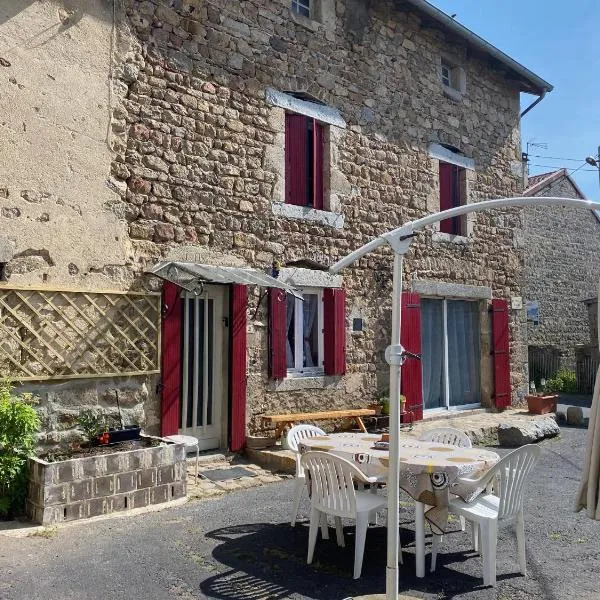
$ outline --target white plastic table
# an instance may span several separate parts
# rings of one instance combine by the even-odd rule
[[[192,436],[188,436],[184,435],[176,434],[177,435],[163,436],[163,439],[170,441],[174,443],[183,443],[186,448],[194,448],[195,446],[196,452],[195,482],[198,480],[199,449],[199,444],[198,439]]]
[[[459,495],[467,502],[472,499],[464,495],[475,493],[471,489],[463,490],[457,480],[462,477],[468,476],[473,477],[488,470],[500,460],[499,454],[478,448],[465,448],[405,438],[400,441],[400,487],[415,500],[416,558],[416,577],[425,577],[425,516],[431,525],[434,532],[439,534],[444,533],[447,524],[449,493]],[[302,439],[298,446],[301,453],[312,450],[329,452],[352,462],[368,477],[374,477],[383,482],[387,480],[389,465],[389,450],[375,448],[374,444],[380,439],[379,435],[369,434],[342,433]],[[425,506],[430,507],[425,514]]]

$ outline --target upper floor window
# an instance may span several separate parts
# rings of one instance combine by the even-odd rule
[[[442,56],[441,60],[440,75],[442,84],[445,91],[453,98],[459,99],[466,90],[466,77],[464,69],[446,58]]]
[[[293,113],[286,113],[285,126],[285,159],[286,203],[323,210],[324,184],[324,125],[311,117]]]
[[[291,5],[292,11],[297,14],[301,15],[305,17],[310,18],[311,14],[310,13],[310,4],[311,0],[292,0]]]
[[[456,165],[440,161],[439,166],[440,211],[449,209],[466,204],[466,170]],[[450,218],[440,222],[440,232],[462,236],[466,235],[466,215]]]

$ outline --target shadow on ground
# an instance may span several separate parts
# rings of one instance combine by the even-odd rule
[[[222,528],[206,533],[207,537],[221,542],[212,553],[213,558],[224,567],[219,573],[209,577],[200,584],[200,591],[208,597],[223,600],[279,600],[296,596],[332,600],[372,593],[383,593],[385,585],[386,528],[373,526],[368,532],[362,576],[359,580],[352,580],[354,552],[354,527],[345,527],[346,548],[338,548],[335,542],[334,529],[329,530],[332,538],[324,541],[319,537],[312,566],[306,564],[308,529],[307,523],[299,523],[294,529],[287,524],[260,523]],[[462,563],[475,554],[465,546],[465,551],[447,552],[440,556],[437,572],[422,579],[415,578],[414,532],[401,526],[404,564],[400,566],[400,592],[414,590],[435,595],[439,600],[452,598],[457,594],[484,588],[479,570],[472,575],[456,571],[454,563]],[[499,581],[521,575],[499,576]],[[477,561],[469,561],[474,567],[479,568]],[[467,539],[468,534],[455,532]],[[451,569],[445,566],[453,564]]]

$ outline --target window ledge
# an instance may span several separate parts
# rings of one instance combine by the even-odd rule
[[[312,32],[317,32],[322,24],[318,20],[302,15],[293,11],[290,11],[291,18],[294,22],[311,31]]]
[[[470,243],[470,238],[466,236],[456,235],[446,233],[442,232],[433,232],[432,237],[432,241],[435,242],[451,243],[461,245],[466,245]]]
[[[452,100],[456,102],[462,102],[463,94],[458,90],[449,86],[442,84],[443,92],[445,96]]]
[[[275,215],[289,218],[317,222],[341,230],[344,226],[344,214],[315,209],[279,202],[272,202],[272,211]]]
[[[341,382],[342,378],[341,376],[314,375],[312,374],[304,376],[290,376],[283,380],[279,381],[270,381],[267,386],[267,391],[283,392],[288,391],[294,391],[310,389],[340,389],[342,386]]]

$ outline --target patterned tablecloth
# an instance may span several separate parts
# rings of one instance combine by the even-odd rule
[[[461,448],[456,446],[424,442],[412,439],[400,439],[400,487],[416,500],[423,503],[429,507],[425,514],[435,533],[444,533],[447,525],[449,493],[456,494],[468,502],[475,498],[482,490],[463,486],[457,480],[463,477],[475,478],[487,471],[500,460],[499,455],[493,452],[474,448]],[[374,443],[382,439],[378,435],[342,433],[304,439],[299,446],[300,452],[304,453],[311,450],[326,451],[351,461],[368,477],[375,477],[382,482],[386,482],[389,465],[389,450],[374,448]]]

